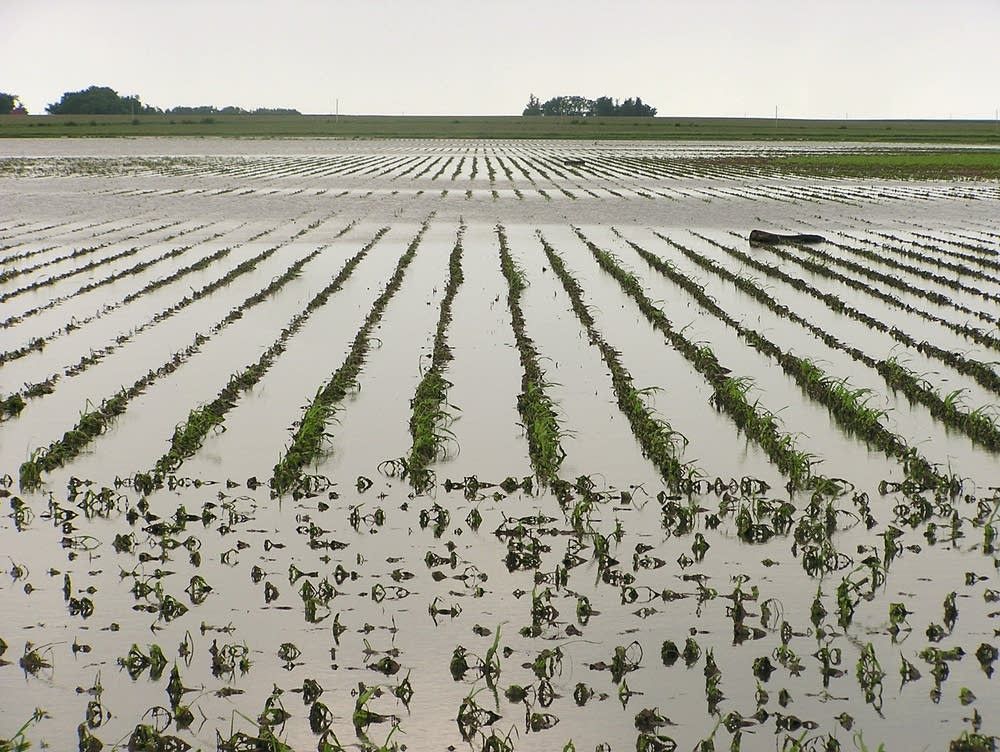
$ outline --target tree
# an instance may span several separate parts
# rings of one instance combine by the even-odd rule
[[[563,97],[554,97],[545,101],[541,106],[543,116],[558,116],[562,115],[563,101]]]
[[[595,100],[594,105],[594,115],[599,116],[611,116],[616,115],[617,103],[608,96],[602,96]]]
[[[593,106],[593,102],[585,97],[579,96],[558,96],[548,100],[541,105],[541,114],[545,116],[586,116],[591,113]]]
[[[594,102],[586,97],[576,95],[564,98],[566,103],[566,114],[573,116],[586,116],[592,114],[594,106]]]
[[[542,110],[541,105],[537,97],[533,93],[530,94],[528,102],[522,113],[523,116],[538,116],[542,115]]]
[[[0,115],[9,114],[18,106],[18,95],[0,92]]]
[[[647,105],[642,102],[641,97],[636,97],[635,99],[629,98],[619,105],[619,111],[615,114],[626,116],[653,117],[656,113],[656,109]]]
[[[120,114],[118,115],[158,112],[156,108],[143,106],[138,95],[121,97],[116,91],[109,87],[92,86],[87,89],[75,92],[65,92],[60,102],[47,105],[46,110],[52,114]]]

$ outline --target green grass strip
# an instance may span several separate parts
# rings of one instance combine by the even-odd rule
[[[452,419],[447,410],[447,393],[451,384],[444,377],[444,373],[453,357],[447,338],[447,329],[452,320],[452,304],[464,277],[462,270],[463,238],[466,227],[463,222],[458,231],[456,241],[449,258],[449,275],[440,307],[433,345],[431,364],[416,388],[411,404],[412,411],[409,427],[413,443],[406,463],[412,484],[419,489],[426,488],[430,480],[427,468],[435,460],[444,455],[447,437],[442,434]]]
[[[522,294],[527,284],[522,270],[511,257],[505,229],[499,223],[496,228],[500,252],[501,271],[508,284],[507,304],[512,318],[512,326],[522,368],[521,392],[518,397],[517,406],[528,439],[530,460],[539,480],[544,483],[550,483],[558,479],[558,470],[566,454],[560,445],[560,431],[553,402],[547,391],[548,384],[538,361],[539,356],[533,342],[526,332],[525,321],[520,304]]]
[[[303,311],[292,318],[277,338],[264,352],[256,362],[233,374],[214,400],[206,405],[191,411],[186,421],[175,428],[168,451],[158,460],[154,468],[148,475],[153,485],[159,486],[167,475],[176,471],[186,459],[192,456],[198,451],[209,432],[223,424],[227,414],[237,403],[242,393],[251,389],[259,382],[285,350],[289,339],[306,323],[314,311],[324,305],[333,294],[339,291],[358,265],[368,253],[388,231],[389,227],[382,227],[366,245],[347,261],[332,281],[312,298]]]
[[[335,119],[325,115],[215,115],[205,118],[161,114],[125,115],[45,115],[7,118],[0,122],[0,138],[31,137],[112,137],[167,136],[184,137],[390,139],[410,138],[473,139],[491,142],[508,139],[605,140],[794,141],[932,143],[965,146],[972,144],[997,144],[994,120],[869,120],[855,119],[807,120],[795,118],[645,117],[550,117],[442,115],[434,116],[341,115]],[[993,150],[951,149],[931,152],[872,150],[806,155],[781,153],[777,156],[701,158],[708,166],[727,167],[744,165],[748,168],[812,175],[906,178],[1000,177],[1000,156]],[[170,162],[181,168],[190,159],[172,158],[167,163],[145,160],[145,169],[169,169]],[[5,173],[16,175],[26,170],[25,160],[8,159],[2,167]]]
[[[356,335],[344,361],[327,384],[319,389],[300,420],[290,445],[274,467],[270,483],[274,494],[279,495],[296,490],[302,482],[304,469],[321,456],[324,442],[327,437],[327,425],[342,400],[355,386],[369,351],[371,331],[378,325],[389,301],[401,285],[405,272],[415,255],[418,247],[431,221],[430,216],[423,224],[401,257],[383,292],[375,301]]]
[[[538,236],[547,257],[570,299],[573,310],[586,330],[591,343],[597,347],[612,376],[612,383],[621,411],[629,421],[631,428],[645,455],[659,470],[668,487],[675,490],[683,483],[703,474],[691,463],[682,463],[679,459],[688,440],[681,434],[673,430],[665,420],[657,416],[647,406],[643,398],[644,390],[635,389],[632,376],[622,364],[619,352],[609,345],[597,329],[595,321],[584,300],[582,287],[566,268],[562,258],[539,231]]]

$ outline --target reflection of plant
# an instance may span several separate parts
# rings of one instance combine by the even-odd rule
[[[461,645],[457,646],[453,652],[449,667],[452,676],[455,681],[463,680],[468,672],[472,671],[484,678],[489,688],[495,692],[496,681],[502,671],[498,649],[501,633],[500,627],[498,627],[491,645],[482,658],[469,651]]]
[[[876,657],[873,644],[868,642],[863,649],[856,665],[856,673],[858,681],[864,693],[865,701],[871,704],[881,715],[882,695],[882,680],[886,675]]]
[[[43,669],[48,669],[53,668],[50,660],[52,652],[51,645],[45,645],[36,647],[32,642],[26,642],[24,649],[23,654],[19,661],[19,665],[26,674],[36,675]]]
[[[482,707],[475,701],[475,696],[486,688],[482,687],[471,692],[465,697],[460,705],[456,718],[457,724],[463,739],[470,743],[474,735],[482,728],[491,725],[503,716]]]

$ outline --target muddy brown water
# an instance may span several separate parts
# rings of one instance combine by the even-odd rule
[[[752,254],[915,338],[997,367],[989,349],[742,241],[752,227],[829,234],[854,247],[891,233],[893,248],[955,261],[958,253],[1000,258],[1000,195],[994,183],[930,183],[769,177],[693,166],[695,156],[856,149],[856,145],[125,139],[0,142],[0,272],[43,265],[0,285],[4,293],[147,242],[148,249],[0,302],[3,319],[57,299],[51,308],[0,331],[4,353],[41,337],[44,346],[0,365],[0,398],[17,393],[111,344],[114,352],[74,376],[63,375],[0,427],[0,741],[22,733],[34,748],[75,749],[90,734],[110,748],[279,749],[347,749],[474,750],[631,749],[917,749],[988,749],[1000,712],[994,680],[998,589],[994,533],[1000,501],[1000,455],[889,390],[880,376],[681,255],[656,232],[748,277],[778,301],[872,358],[899,357],[942,397],[962,388],[961,406],[1000,422],[1000,397],[988,388],[734,259],[702,237]],[[954,484],[938,491],[907,484],[907,463],[849,434],[827,410],[680,287],[649,267],[622,237],[673,263],[733,318],[869,395],[884,424]],[[763,447],[710,402],[712,387],[598,264],[572,228],[615,256],[677,329],[753,385],[747,402],[775,413],[780,434],[811,455],[814,472],[837,478],[837,491],[792,487]],[[267,484],[313,397],[343,362],[354,336],[423,222],[428,228],[381,318],[353,390],[339,403],[308,490],[278,497]],[[666,488],[619,406],[612,379],[542,249],[537,232],[564,257],[605,340],[617,350],[650,412],[687,437],[684,454],[705,476],[684,489]],[[444,441],[431,488],[415,488],[395,462],[409,452],[413,392],[428,365],[452,247],[463,223],[463,282],[454,299]],[[139,490],[130,479],[152,468],[182,423],[260,355],[382,226],[390,228],[333,295],[288,339],[286,349],[160,488]],[[527,283],[520,302],[557,415],[564,458],[553,484],[534,477],[520,400],[522,372],[500,263],[499,224]],[[73,430],[77,420],[169,358],[319,247],[300,273],[209,338],[175,370],[158,374],[97,437],[33,489],[19,486],[20,464]],[[152,317],[276,244],[270,258],[161,322]],[[185,253],[79,295],[78,287],[190,243]],[[148,292],[143,287],[231,244],[229,257]],[[892,268],[831,248],[828,253],[888,274]],[[904,271],[906,283],[945,294],[949,288]],[[955,301],[995,315],[981,298],[962,292]],[[925,309],[960,325],[962,313],[930,303]],[[177,228],[141,233],[168,224],[201,230],[165,241]],[[106,242],[79,262],[59,257]],[[938,267],[908,258],[913,269],[938,273]],[[174,667],[184,692],[168,693]],[[165,666],[143,664],[159,650]],[[323,693],[303,698],[313,680]]]

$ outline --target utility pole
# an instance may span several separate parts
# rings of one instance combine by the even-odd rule
[[[336,110],[335,119],[338,123],[339,121],[339,98],[335,99],[336,105],[335,103]]]

